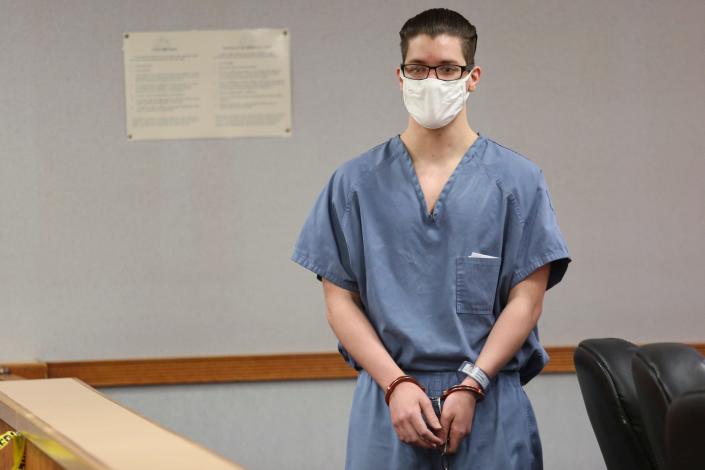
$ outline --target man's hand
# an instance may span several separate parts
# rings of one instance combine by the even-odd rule
[[[458,391],[448,395],[443,404],[440,419],[442,430],[440,437],[445,443],[449,436],[450,440],[447,451],[449,453],[456,453],[461,440],[470,433],[472,426],[475,411],[476,399],[474,395],[467,391]]]
[[[436,448],[444,446],[445,441],[432,432],[431,428],[435,433],[440,433],[442,428],[433,408],[430,400],[423,390],[414,384],[407,382],[402,382],[396,386],[390,397],[389,406],[391,421],[397,434],[401,441],[421,447],[428,448]]]

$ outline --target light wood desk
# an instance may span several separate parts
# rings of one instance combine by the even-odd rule
[[[0,434],[11,428],[27,435],[26,470],[52,470],[56,469],[81,470],[107,469],[126,470],[243,470],[243,468],[199,445],[158,425],[118,404],[80,380],[68,378],[0,381]],[[12,443],[0,452],[0,468],[10,468],[12,459]]]

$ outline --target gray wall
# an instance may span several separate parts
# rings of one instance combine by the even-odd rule
[[[417,1],[372,2],[182,1],[0,1],[0,292],[2,315],[7,321],[0,330],[4,361],[15,361],[332,351],[336,341],[325,320],[321,288],[310,273],[287,259],[307,212],[335,166],[401,131],[407,119],[393,71],[400,58],[397,32],[406,18],[437,3]],[[562,229],[574,260],[563,282],[548,294],[539,328],[545,345],[574,344],[587,337],[615,336],[641,342],[669,340],[703,342],[705,316],[698,312],[705,260],[704,173],[705,93],[702,86],[705,3],[698,1],[568,1],[442,2],[466,15],[479,28],[477,62],[484,70],[478,91],[470,97],[469,123],[485,135],[528,156],[544,169]],[[129,142],[126,138],[121,36],[124,31],[251,28],[284,27],[291,29],[294,136],[288,139],[260,138]],[[338,468],[344,456],[345,429],[353,381],[331,381],[133,388],[106,390],[123,403],[253,468]],[[527,386],[538,416],[548,469],[600,468],[600,457],[586,419],[574,376],[540,376]]]

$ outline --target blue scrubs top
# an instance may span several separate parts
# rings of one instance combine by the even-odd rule
[[[400,136],[396,136],[339,165],[319,194],[305,221],[290,259],[345,289],[359,292],[364,312],[391,356],[402,370],[435,371],[455,371],[464,360],[476,361],[491,329],[507,303],[510,289],[544,264],[551,263],[547,290],[562,280],[571,259],[559,228],[549,192],[542,170],[532,161],[480,134],[463,156],[440,193],[431,215],[427,210],[424,196],[410,156]],[[535,326],[518,352],[501,370],[519,370],[522,385],[538,374],[550,358],[539,341],[538,330]],[[362,369],[338,341],[338,351],[356,371]]]

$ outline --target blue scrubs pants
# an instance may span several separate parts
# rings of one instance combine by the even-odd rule
[[[492,380],[485,399],[477,403],[471,431],[461,442],[457,452],[447,456],[448,468],[455,470],[543,470],[542,449],[533,408],[521,384],[518,371],[498,373]],[[347,441],[346,470],[442,470],[440,450],[422,448],[401,441],[393,428],[388,408],[384,400],[384,392],[366,371],[362,370],[358,377],[353,396]],[[428,397],[439,397],[444,389],[461,382],[466,376],[460,372],[434,372],[405,370],[407,374],[414,376],[425,388]],[[434,405],[437,415],[440,410]]]

